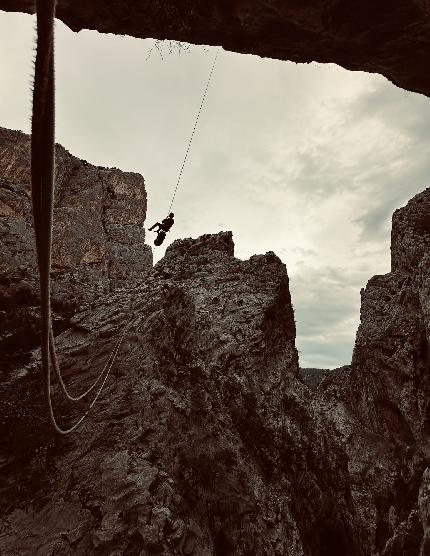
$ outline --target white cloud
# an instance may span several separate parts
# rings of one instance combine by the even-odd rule
[[[392,211],[428,185],[430,144],[430,105],[427,98],[401,91],[380,76],[349,72],[333,65],[299,65],[222,51],[174,207],[177,218],[169,240],[227,229],[233,230],[237,256],[242,258],[271,249],[280,255],[289,269],[298,330],[301,365],[330,367],[349,362],[359,315],[359,290],[372,275],[389,271],[389,227]],[[189,53],[166,53],[162,60],[156,51],[146,59],[153,42],[88,32],[74,33],[58,22],[57,27],[57,140],[73,153],[94,163],[140,172],[146,178],[149,200],[148,223],[160,219],[167,210],[215,50],[191,47]],[[17,14],[0,14],[0,125],[29,131],[30,83],[33,35],[33,18]]]

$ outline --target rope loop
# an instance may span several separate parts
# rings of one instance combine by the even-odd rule
[[[37,28],[37,44],[33,96],[31,147],[31,173],[32,203],[38,265],[40,276],[40,288],[42,373],[44,378],[44,387],[50,420],[55,431],[60,434],[65,435],[75,431],[86,418],[98,399],[104,387],[127,331],[132,324],[131,320],[126,324],[105,365],[92,385],[84,392],[76,396],[70,394],[64,382],[58,362],[52,327],[51,306],[51,268],[55,179],[55,94],[54,63],[54,27],[56,0],[36,0]],[[71,402],[78,402],[93,393],[93,398],[87,409],[70,428],[62,428],[58,423],[53,410],[51,386],[51,364],[54,370],[61,389],[67,400]],[[190,137],[169,208],[168,213],[171,211],[187,160],[215,67],[220,49],[218,47],[210,72]]]
[[[102,370],[92,385],[84,393],[73,397],[68,391],[63,380],[57,358],[51,320],[51,285],[50,278],[51,270],[53,215],[55,180],[55,101],[54,78],[54,27],[56,0],[37,0],[36,8],[37,20],[37,44],[33,96],[31,147],[31,173],[32,203],[38,265],[40,276],[40,288],[42,372],[44,381],[44,389],[47,402],[50,421],[55,431],[60,434],[65,435],[75,431],[86,418],[101,394],[126,333],[132,322],[128,322]],[[51,362],[63,393],[68,400],[74,402],[80,401],[94,391],[93,398],[86,410],[70,428],[60,427],[55,416],[52,404],[51,379]]]

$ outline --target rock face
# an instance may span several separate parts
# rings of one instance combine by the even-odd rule
[[[148,272],[152,266],[152,250],[144,244],[145,235],[143,225],[146,214],[146,195],[143,178],[139,175],[93,166],[69,154],[65,149],[58,145],[56,149],[57,170],[53,260],[53,302],[55,331],[60,331],[67,327],[70,319],[79,307]],[[8,366],[23,353],[36,345],[38,320],[38,277],[31,214],[29,144],[29,137],[23,133],[0,128],[0,351],[9,354]]]
[[[322,427],[320,417],[310,408],[310,390],[299,381],[294,321],[285,266],[272,252],[242,262],[234,258],[231,233],[174,242],[164,258],[138,287],[109,297],[104,307],[75,316],[71,328],[58,337],[66,378],[73,390],[81,390],[101,368],[120,328],[131,318],[135,319],[120,354],[107,390],[97,410],[78,434],[65,440],[52,437],[43,420],[43,406],[36,395],[20,413],[18,400],[4,411],[3,426],[6,483],[3,493],[8,508],[0,543],[0,553],[95,554],[250,554],[362,554],[354,528],[345,456]],[[12,389],[20,400],[20,384],[25,379],[27,388],[37,392],[38,366],[36,357],[16,378]],[[18,419],[21,440],[17,449],[16,435],[7,435]],[[47,457],[50,461],[50,479],[40,483]],[[68,410],[60,401],[59,412],[65,417]]]
[[[426,556],[430,553],[429,324],[430,188],[393,214],[392,272],[371,279],[362,294],[361,320],[351,365],[328,372],[309,389],[300,373],[295,342],[295,325],[286,266],[271,252],[242,261],[235,258],[231,232],[174,242],[154,269],[149,267],[147,251],[132,252],[142,213],[132,212],[145,196],[141,177],[85,165],[58,147],[59,167],[56,234],[63,248],[55,250],[56,308],[66,330],[58,326],[57,345],[66,383],[75,395],[89,386],[105,364],[120,334],[126,333],[102,397],[77,434],[57,438],[49,426],[40,385],[40,356],[26,336],[37,301],[28,196],[27,137],[4,130],[0,151],[2,181],[0,208],[3,314],[16,350],[2,350],[2,366],[11,369],[11,356],[20,348],[25,356],[12,372],[2,372],[0,387],[0,555],[30,554],[65,555],[162,554],[166,555]],[[87,408],[84,402],[73,408],[54,390],[55,409],[61,423],[68,424]],[[72,214],[76,241],[67,240]],[[103,247],[100,261],[94,244]]]
[[[322,381],[324,377],[329,371],[328,369],[312,368],[300,368],[300,374],[304,382],[307,386],[313,390],[316,390],[319,385]]]
[[[377,549],[384,555],[430,553],[428,537],[428,471],[423,474],[430,460],[430,384],[429,351],[430,217],[430,189],[427,189],[394,213],[392,229],[392,271],[386,275],[373,277],[362,292],[361,321],[356,340],[351,366],[335,377],[325,380],[315,398],[323,400],[327,415],[339,434],[344,435],[349,459],[354,468],[353,483],[359,481],[357,495],[363,504],[366,490],[366,508],[376,515],[374,541]],[[364,488],[365,481],[371,484],[375,480],[372,494]],[[343,403],[333,403],[339,397]],[[357,441],[357,430],[362,440]]]
[[[429,294],[430,274],[429,268],[430,256],[430,189],[414,197],[404,208],[394,212],[392,232],[392,270],[388,275],[372,277],[362,294],[361,325],[358,332],[353,359],[353,367],[361,372],[356,372],[357,388],[360,392],[359,411],[361,417],[369,428],[400,443],[409,445],[428,437],[430,430],[430,381],[429,364],[430,298]]]
[[[226,0],[188,0],[181,2],[162,0],[146,3],[135,0],[126,3],[115,0],[98,0],[82,1],[57,0],[57,16],[73,30],[94,29],[102,32],[130,35],[136,37],[178,40],[199,44],[221,45],[227,50],[298,62],[333,62],[351,70],[358,70],[381,74],[400,87],[430,95],[430,78],[426,70],[430,52],[430,6],[426,0],[393,0],[388,3],[382,0],[312,0],[305,2],[301,0],[238,1]],[[34,0],[0,0],[0,10],[34,12]]]
[[[234,259],[231,233],[174,242],[165,257],[137,287],[108,296],[103,306],[76,315],[69,330],[57,337],[66,379],[75,393],[85,388],[102,367],[124,324],[132,323],[101,402],[78,434],[65,439],[53,437],[45,421],[43,400],[37,395],[38,352],[10,385],[2,410],[3,497],[6,507],[0,543],[0,552],[6,556],[20,553],[63,554],[212,554],[365,555],[424,554],[428,541],[428,474],[422,474],[428,462],[423,454],[424,437],[412,449],[363,425],[352,387],[357,365],[329,372],[315,394],[299,380],[294,321],[285,266],[271,253],[244,261]],[[62,421],[72,415],[59,396],[56,406]]]

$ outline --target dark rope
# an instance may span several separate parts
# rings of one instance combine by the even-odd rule
[[[197,127],[201,112],[206,99],[207,94],[208,90],[216,64],[220,48],[221,47],[217,47],[216,53],[210,72],[203,95],[199,109],[197,113],[194,125],[187,147],[179,174],[174,191],[170,205],[168,210],[168,214],[170,213],[175,199],[176,195],[182,176],[183,172],[190,150],[191,146]]]
[[[52,240],[52,213],[54,178],[54,125],[54,87],[53,42],[54,32],[55,0],[37,0],[37,46],[33,95],[33,106],[31,148],[32,202],[37,254],[40,278],[41,316],[41,347],[45,394],[47,399],[50,419],[55,429],[59,432],[63,432],[57,425],[52,407],[50,391],[50,374],[49,341],[51,326],[50,285],[51,252]]]
[[[31,166],[32,202],[38,264],[40,276],[41,334],[42,367],[45,394],[47,401],[50,420],[56,432],[64,435],[72,432],[83,422],[96,402],[105,384],[120,347],[131,321],[124,328],[121,336],[110,355],[105,366],[91,387],[79,396],[72,396],[68,393],[61,375],[57,360],[51,320],[51,284],[50,280],[51,264],[53,216],[55,173],[55,102],[54,79],[54,25],[56,0],[37,0],[37,45],[34,82],[31,147]],[[50,367],[51,360],[64,395],[71,401],[81,400],[100,385],[86,411],[71,428],[63,429],[58,424],[52,407]]]

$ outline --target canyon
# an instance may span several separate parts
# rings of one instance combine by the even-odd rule
[[[243,261],[235,258],[233,236],[229,231],[175,241],[154,267],[150,248],[145,245],[146,192],[143,176],[90,165],[58,146],[53,268],[54,329],[66,382],[75,393],[83,390],[100,371],[124,326],[127,332],[100,401],[76,435],[56,437],[50,428],[41,387],[38,342],[38,281],[33,239],[29,177],[29,138],[21,133],[0,128],[0,501],[0,553],[9,556],[25,554],[56,555],[139,554],[339,556],[425,556],[430,554],[430,387],[429,372],[430,298],[430,188],[423,191],[392,215],[391,272],[371,278],[361,294],[360,324],[350,365],[327,372],[309,387],[299,368],[295,321],[286,266],[272,251]],[[379,73],[402,88],[429,96],[430,6],[425,0],[292,2],[266,1],[207,2],[158,0],[152,3],[58,0],[57,17],[71,28],[222,46],[227,50],[299,62],[334,62],[348,69]],[[55,390],[55,409],[62,423],[70,422],[87,407],[82,403],[72,409]],[[0,10],[34,12],[34,0],[0,0]]]
[[[1,228],[0,293],[2,359],[0,369],[1,554],[87,555],[92,554],[232,554],[420,556],[430,553],[429,324],[430,188],[393,213],[391,273],[371,278],[362,293],[361,319],[351,364],[325,373],[321,382],[309,389],[301,376],[295,343],[296,329],[286,266],[272,251],[243,261],[235,258],[231,231],[178,240],[168,247],[165,257],[153,267],[150,248],[144,245],[145,189],[142,176],[93,166],[57,146],[57,192],[53,265],[55,332],[64,378],[74,394],[84,390],[102,368],[125,325],[128,329],[101,399],[78,432],[64,439],[51,431],[40,383],[40,353],[37,347],[37,285],[29,194],[29,138],[20,132],[0,130],[0,224]],[[55,408],[61,423],[68,423],[87,407],[84,402],[72,407],[55,391]]]

